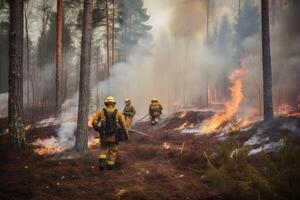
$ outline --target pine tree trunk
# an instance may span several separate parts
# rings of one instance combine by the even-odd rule
[[[273,110],[272,89],[272,74],[271,65],[270,44],[269,23],[269,4],[268,0],[261,0],[262,32],[262,51],[263,73],[263,86],[264,108],[264,120],[267,121],[272,119],[273,117]]]
[[[112,26],[112,66],[115,62],[115,0],[112,0],[113,10]]]
[[[63,55],[62,48],[62,0],[57,0],[57,16],[56,43],[56,92],[55,97],[56,97],[55,101],[56,111],[56,117],[60,116],[61,110],[62,96],[63,94],[61,90],[62,90],[62,84],[63,68],[63,64],[62,53]]]
[[[26,60],[27,74],[27,95],[26,93],[27,99],[27,103],[26,101],[27,108],[29,108],[30,100],[30,83],[29,79],[30,75],[30,58],[29,41],[28,24],[28,18],[26,8],[24,11],[25,26],[26,36],[26,58],[27,56]]]
[[[88,123],[89,105],[90,91],[89,85],[90,81],[90,74],[91,52],[91,48],[92,26],[92,20],[93,0],[84,0],[83,28],[82,34],[81,49],[81,56],[80,73],[79,96],[78,118],[78,122],[76,134],[76,139],[75,148],[77,151],[82,153],[86,151],[88,146],[88,137],[87,133]]]
[[[10,18],[9,41],[9,98],[8,113],[9,127],[9,131],[11,135],[11,141],[13,148],[18,149],[24,147],[25,143],[25,137],[23,121],[23,0],[9,0],[10,6]]]
[[[106,0],[106,46],[107,44],[106,48],[107,64],[107,70],[108,86],[108,94],[110,94],[110,51],[109,34],[109,19],[108,4],[108,0]]]

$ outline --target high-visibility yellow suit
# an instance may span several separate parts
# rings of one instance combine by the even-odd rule
[[[130,99],[126,99],[125,102],[125,106],[123,110],[123,114],[125,118],[126,123],[128,128],[130,128],[133,120],[134,115],[135,117],[136,112],[135,108],[131,105],[131,101]]]
[[[121,112],[117,111],[115,107],[116,102],[113,97],[108,97],[105,101],[106,108],[101,109],[94,115],[92,123],[94,129],[100,133],[100,146],[99,161],[100,167],[98,169],[103,170],[106,166],[108,170],[112,169],[116,161],[119,146],[118,131],[122,131],[128,140],[128,130],[127,125],[123,116]]]
[[[162,113],[163,108],[159,102],[156,98],[153,98],[151,101],[151,103],[149,107],[149,114],[151,118],[151,124],[154,125],[158,123],[160,116]]]

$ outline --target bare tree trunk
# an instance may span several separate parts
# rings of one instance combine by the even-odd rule
[[[206,40],[208,43],[209,35],[209,23],[210,7],[210,0],[207,0],[206,5],[207,3],[207,10],[206,15],[207,13],[206,20],[207,20],[206,23]],[[205,78],[206,84],[206,108],[210,107],[209,106],[209,77],[208,79],[209,74],[207,70],[206,75],[206,80]]]
[[[50,12],[46,9],[47,3],[47,1],[44,1],[43,4],[43,9],[42,7],[43,12],[42,17],[42,28],[40,37],[38,43],[38,50],[40,50],[42,43],[43,40],[46,32],[46,27],[47,27],[50,16]],[[52,7],[52,6],[53,5],[49,6]]]
[[[106,0],[106,40],[107,48],[106,46],[107,62],[107,70],[108,86],[108,94],[110,94],[110,51],[109,34],[109,19],[108,4],[108,0]]]
[[[112,66],[115,62],[115,0],[112,0],[113,10],[112,26]]]
[[[29,42],[28,25],[28,18],[26,8],[24,11],[25,26],[26,36],[26,53],[27,59],[26,59],[27,75],[27,95],[26,93],[27,99],[27,108],[29,108],[30,98],[30,91],[29,93],[30,84],[29,80],[30,74],[30,57]]]
[[[276,14],[276,1],[274,0],[272,2],[272,22],[273,28],[275,26]]]
[[[100,69],[99,62],[100,62],[99,59],[99,55],[100,51],[99,53],[100,45],[97,49],[96,62],[96,81],[97,87],[96,102],[97,111],[99,108],[99,81],[98,77],[100,77],[99,74],[100,76],[99,71],[99,67]]]
[[[76,134],[76,138],[75,149],[82,153],[86,151],[88,146],[88,138],[87,134],[88,122],[89,107],[90,89],[89,87],[90,83],[90,74],[91,52],[91,48],[92,26],[92,20],[93,0],[84,0],[83,28],[82,34],[81,49],[81,58],[80,73],[79,96],[78,118],[78,122]]]
[[[206,13],[206,39],[208,39],[209,33],[209,21],[210,7],[210,0],[207,0],[206,3],[207,5],[206,10],[207,8]]]
[[[23,122],[23,5],[23,0],[9,0],[10,8],[10,17],[9,40],[9,96],[8,113],[9,127],[9,131],[11,135],[11,141],[13,148],[18,149],[24,147],[25,143],[25,134]]]
[[[273,118],[273,110],[272,89],[272,74],[271,65],[270,44],[269,23],[269,4],[268,0],[261,0],[262,25],[262,51],[263,73],[263,85],[264,107],[264,119],[265,121],[270,120]]]
[[[61,90],[62,90],[62,77],[60,76],[63,76],[63,64],[62,53],[63,55],[62,48],[62,4],[62,0],[57,0],[57,19],[56,45],[56,92],[55,96],[56,98],[55,103],[56,117],[60,116],[61,110],[62,96],[63,94]]]

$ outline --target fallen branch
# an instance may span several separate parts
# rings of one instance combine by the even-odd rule
[[[204,150],[203,153],[203,154],[207,161],[209,166],[214,169],[217,169],[211,162],[208,156]]]
[[[184,154],[183,153],[183,151],[185,144],[185,142],[183,142],[181,146],[180,155]]]

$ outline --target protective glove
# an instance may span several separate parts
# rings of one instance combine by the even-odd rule
[[[125,141],[129,140],[128,133],[125,133]]]
[[[102,130],[99,126],[95,126],[94,129],[96,131],[100,133],[102,132]]]

